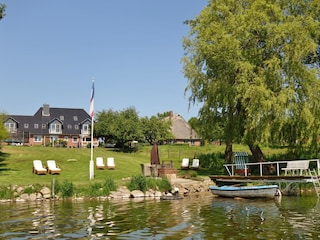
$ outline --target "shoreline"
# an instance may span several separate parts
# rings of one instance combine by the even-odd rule
[[[106,196],[91,197],[85,196],[77,197],[77,196],[65,198],[60,197],[56,195],[53,195],[51,189],[45,186],[41,188],[38,192],[28,193],[24,192],[26,188],[31,187],[29,186],[26,187],[14,185],[12,190],[14,191],[13,198],[7,199],[0,199],[0,203],[5,202],[31,202],[52,201],[56,201],[70,199],[75,201],[80,200],[91,199],[104,200],[120,200],[143,199],[159,199],[163,198],[163,200],[172,198],[174,201],[175,196],[182,199],[187,196],[211,194],[209,187],[210,185],[214,184],[209,177],[201,180],[194,180],[182,178],[174,178],[170,180],[172,188],[171,192],[161,192],[156,190],[148,189],[145,193],[139,190],[130,191],[126,186],[122,186],[118,187],[116,191],[111,192],[110,195]]]

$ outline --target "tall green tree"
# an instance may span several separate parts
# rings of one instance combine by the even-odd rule
[[[5,12],[6,6],[5,4],[0,4],[0,20],[5,16]]]
[[[130,146],[131,141],[143,141],[144,138],[142,130],[141,122],[137,112],[134,107],[130,107],[119,112],[111,110],[105,111],[107,110],[97,113],[96,123],[94,131],[96,136],[103,137],[108,141],[115,143],[119,146],[124,149]]]
[[[7,115],[3,113],[0,113],[0,124],[1,122],[0,127],[0,148],[1,150],[1,145],[2,141],[8,137],[9,135],[8,131],[7,130],[4,125],[4,121],[7,117]]]
[[[161,143],[168,139],[172,139],[174,137],[173,136],[170,130],[171,122],[169,121],[164,121],[163,117],[159,117],[162,116],[158,114],[158,117],[154,116],[149,117],[151,118],[145,117],[141,119],[142,125],[142,129],[145,140],[150,144],[153,144],[156,140],[160,143]]]
[[[318,66],[310,60],[318,57],[318,44],[320,37],[320,26],[319,21],[320,1],[288,0],[210,0],[207,5],[194,20],[185,21],[190,28],[189,35],[184,40],[185,55],[182,60],[184,72],[189,81],[186,90],[191,92],[189,99],[191,103],[200,102],[202,106],[199,113],[201,119],[218,124],[217,120],[223,122],[223,135],[226,142],[226,160],[231,161],[232,143],[237,139],[249,145],[255,161],[263,161],[264,157],[260,148],[260,144],[277,143],[287,143],[292,147],[308,143],[312,146],[316,147],[320,124],[318,118],[320,109],[319,100],[320,90]]]

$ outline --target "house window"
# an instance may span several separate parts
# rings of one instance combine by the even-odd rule
[[[72,141],[73,143],[77,143],[78,141],[78,137],[74,136],[72,139]]]
[[[46,124],[42,124],[42,129],[46,129]]]
[[[78,125],[74,125],[74,128],[78,130],[79,128],[79,126]]]
[[[5,123],[5,126],[9,133],[10,132],[16,132],[16,124],[14,123]]]
[[[24,126],[25,129],[29,128],[29,124],[27,123],[25,123]]]
[[[50,136],[50,143],[54,143],[58,141],[58,136]]]
[[[37,129],[39,128],[39,124],[34,124],[34,128]]]
[[[68,142],[68,136],[64,136],[64,141]]]
[[[34,135],[33,140],[35,142],[42,142],[42,136],[40,135]]]
[[[78,121],[78,117],[77,116],[73,116],[73,120],[76,121]]]
[[[60,117],[61,122],[62,121],[64,121],[64,116],[62,114]]]
[[[53,134],[57,134],[62,133],[61,126],[62,125],[57,123],[54,123],[50,124],[50,126],[49,133]]]
[[[82,127],[81,133],[84,134],[89,134],[90,131],[89,124],[83,124]]]
[[[68,124],[67,127],[68,129],[72,129],[72,125],[70,124]]]

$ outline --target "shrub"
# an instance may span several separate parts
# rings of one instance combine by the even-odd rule
[[[170,181],[166,178],[157,179],[155,178],[147,178],[141,175],[133,176],[127,187],[130,191],[135,190],[140,190],[144,192],[148,189],[158,190],[163,192],[166,191],[170,191],[171,189],[171,185]]]
[[[135,190],[139,190],[143,192],[146,192],[147,188],[146,179],[147,178],[141,175],[137,175],[139,176],[133,176],[128,184],[128,186],[127,186],[130,191]]]
[[[11,186],[4,186],[0,188],[0,199],[12,199],[13,197],[13,195],[14,191],[13,191]]]
[[[115,182],[111,177],[107,177],[109,178],[106,178],[104,183],[102,187],[103,189],[103,194],[108,196],[109,195],[111,191],[116,191],[117,189],[117,187]]]
[[[73,183],[68,181],[69,180],[63,180],[65,181],[61,184],[57,182],[56,183],[56,188],[55,186],[56,192],[57,193],[61,193],[61,195],[63,198],[72,197],[74,192],[74,188]]]
[[[90,197],[95,197],[104,195],[102,193],[102,184],[100,183],[93,183],[95,184],[90,184],[90,185],[87,189],[87,193],[86,195]]]
[[[32,187],[34,186],[29,186],[25,188],[23,192],[24,193],[28,194],[35,193],[36,192],[34,188]]]
[[[225,163],[223,156],[222,157],[220,153],[212,153],[208,154],[201,154],[197,157],[200,159],[201,167],[201,168],[205,168],[210,171],[211,174],[218,174],[216,175],[224,174],[224,168],[223,164]]]
[[[170,181],[166,178],[161,178],[161,179],[156,181],[157,186],[159,190],[160,191],[162,192],[171,191],[172,188],[171,185]]]

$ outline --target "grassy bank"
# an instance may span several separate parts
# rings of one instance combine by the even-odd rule
[[[111,177],[118,185],[122,184],[123,180],[142,173],[140,164],[150,162],[150,156],[151,146],[140,147],[139,151],[132,153],[123,153],[115,149],[99,148],[94,148],[94,159],[99,156],[103,157],[106,161],[106,157],[115,157],[116,170],[95,170],[95,176],[94,180],[89,180],[89,172],[90,148],[62,148],[40,147],[8,146],[3,146],[0,153],[0,185],[24,185],[33,184],[50,185],[52,178],[60,182],[67,180],[76,185],[86,185],[90,183],[103,182],[107,177]],[[159,146],[159,153],[161,162],[173,161],[174,166],[178,169],[178,174],[186,174],[180,170],[181,160],[184,156],[191,159],[202,154],[221,153],[222,157],[226,146],[219,146],[213,145],[209,146],[199,147],[184,145],[167,145],[163,146]],[[36,159],[41,159],[45,165],[47,160],[52,159],[56,160],[57,164],[62,170],[61,175],[36,175],[32,173],[32,161]],[[234,145],[234,151],[249,151],[246,146],[238,145]],[[200,169],[196,174],[206,176],[213,174],[204,169]],[[281,150],[272,150],[268,149],[267,154],[276,154]]]

